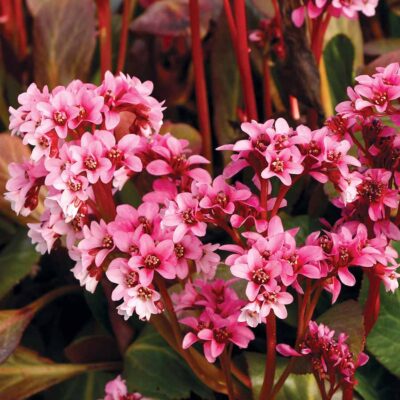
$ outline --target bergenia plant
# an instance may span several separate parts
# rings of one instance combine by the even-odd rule
[[[397,62],[376,68],[372,75],[357,75],[355,85],[347,89],[348,99],[337,104],[335,114],[323,120],[311,109],[304,124],[296,116],[299,111],[298,99],[290,95],[291,118],[273,114],[270,100],[264,109],[265,121],[259,117],[251,74],[244,1],[235,0],[233,11],[228,0],[224,5],[243,89],[240,131],[238,139],[224,142],[212,152],[197,0],[189,0],[196,95],[203,148],[200,154],[184,136],[176,136],[163,126],[165,105],[153,95],[153,83],[125,74],[106,71],[99,85],[78,80],[51,88],[33,83],[18,98],[18,107],[10,107],[10,132],[21,138],[28,155],[22,162],[11,162],[5,196],[16,214],[28,217],[41,206],[39,221],[28,222],[28,236],[41,255],[65,246],[73,265],[71,271],[83,290],[104,298],[110,317],[110,327],[122,356],[129,348],[137,352],[162,340],[169,346],[162,350],[185,368],[181,380],[190,375],[207,396],[214,392],[232,399],[279,399],[293,374],[312,374],[318,398],[351,400],[355,394],[358,369],[368,363],[366,339],[378,319],[382,286],[389,293],[398,290],[398,254],[394,245],[400,238],[400,134],[400,66]],[[321,61],[324,36],[331,17],[356,19],[359,15],[372,16],[379,1],[309,1],[301,2],[290,14],[296,29],[306,23],[310,29],[310,51],[317,66]],[[104,400],[170,398],[157,386],[126,383],[128,374],[140,374],[142,364],[126,361],[122,370],[120,363],[112,363],[113,377],[104,387]],[[305,230],[298,217],[289,215],[294,193],[306,185],[326,189],[332,213],[323,218],[308,219],[311,229]],[[284,33],[284,14],[275,0],[275,18],[250,35],[249,40],[265,50],[266,60],[288,57]],[[153,340],[134,337],[144,323],[153,326]],[[311,215],[319,205],[309,196],[297,200]],[[349,288],[359,288],[362,281],[364,299],[355,303]],[[221,169],[213,167],[210,158],[226,160]],[[254,357],[263,361],[257,365],[262,372],[254,378]],[[134,187],[135,199],[126,195],[126,189]],[[104,58],[106,43],[102,41],[100,49]],[[145,364],[153,359],[139,358]]]

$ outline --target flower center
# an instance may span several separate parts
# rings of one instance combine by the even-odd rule
[[[107,156],[112,162],[115,162],[120,161],[121,157],[122,159],[122,154],[120,150],[116,147],[113,147],[108,151]]]
[[[161,263],[160,259],[157,256],[148,254],[150,255],[148,255],[146,256],[144,262],[144,266],[149,269],[155,269],[159,267]]]
[[[176,243],[174,246],[174,248],[175,254],[178,259],[184,257],[184,254],[185,250],[183,245],[179,243]]]
[[[138,221],[142,226],[144,233],[150,234],[152,226],[150,222],[147,218],[143,216],[139,216]]]
[[[385,185],[381,183],[374,181],[367,181],[357,187],[357,189],[358,193],[365,198],[371,203],[378,201],[381,198]]]
[[[102,243],[102,247],[107,249],[111,249],[114,245],[114,243],[112,237],[110,235],[106,235],[103,239]]]
[[[387,103],[388,99],[387,94],[385,93],[377,93],[374,98],[373,101],[375,105],[383,106],[383,105]]]
[[[43,148],[45,148],[49,147],[49,142],[46,136],[41,136],[38,141],[39,146]]]
[[[343,247],[341,247],[339,251],[339,266],[344,266],[348,265],[349,262],[351,257],[349,252],[347,248]]]
[[[267,301],[269,303],[277,303],[277,294],[274,292],[266,292],[263,294],[265,301]]]
[[[321,248],[322,248],[324,252],[329,253],[331,252],[332,248],[333,245],[331,240],[328,236],[324,235],[319,238],[319,244]]]
[[[271,165],[271,169],[272,171],[277,173],[285,171],[284,170],[284,162],[277,157],[274,161],[272,161]]]
[[[213,333],[215,341],[219,343],[225,343],[230,339],[231,335],[224,326],[223,328],[218,328],[213,330]]]
[[[341,153],[333,150],[329,150],[327,153],[327,157],[328,161],[332,162],[336,162],[340,159]]]
[[[224,192],[223,191],[219,191],[216,197],[217,203],[224,207],[226,206],[228,202],[228,198]]]
[[[193,209],[189,209],[182,212],[182,218],[185,223],[189,225],[195,224],[196,223],[196,219],[194,217],[193,213]]]
[[[71,178],[68,182],[68,186],[71,191],[76,192],[80,191],[82,188],[82,183],[79,181],[73,181]]]
[[[53,118],[55,122],[59,125],[64,126],[67,121],[67,117],[65,112],[63,111],[55,111],[53,114]]]
[[[261,268],[259,268],[252,273],[252,281],[257,284],[260,285],[265,284],[270,280],[270,276]]]
[[[142,300],[144,301],[149,300],[151,300],[152,296],[152,291],[149,289],[145,287],[140,287],[137,292],[137,296]]]
[[[270,142],[270,141],[267,135],[263,134],[261,134],[257,139],[254,145],[255,148],[262,152],[264,151]]]
[[[135,286],[138,282],[138,276],[137,272],[133,271],[132,271],[125,275],[125,283],[128,288],[131,288]]]
[[[98,165],[97,161],[93,156],[89,156],[85,159],[84,164],[87,169],[92,171],[96,169]]]

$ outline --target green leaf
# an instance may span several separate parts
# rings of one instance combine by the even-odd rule
[[[333,104],[336,104],[343,100],[347,97],[346,92],[348,86],[351,86],[353,79],[353,69],[355,53],[353,44],[349,38],[342,34],[338,34],[329,41],[325,47],[323,54]]]
[[[285,383],[277,395],[275,400],[317,400],[321,398],[317,384],[313,375],[311,374],[306,374],[300,375],[290,374]],[[248,365],[248,369],[253,388],[253,399],[258,400],[264,377],[265,361],[265,354],[246,352],[245,355]],[[276,382],[286,366],[287,363],[287,359],[278,358],[277,363],[277,368],[275,376],[275,382]]]
[[[127,380],[129,390],[141,392],[144,396],[153,397],[159,399],[180,399],[189,398],[191,392],[195,393],[203,399],[209,399],[213,398],[211,391],[202,384],[193,374],[190,369],[184,361],[176,352],[172,350],[162,338],[151,326],[147,326],[136,341],[126,350],[124,365],[124,376]]]
[[[335,330],[336,336],[341,333],[345,333],[349,336],[347,342],[352,352],[356,357],[362,351],[364,339],[364,327],[362,310],[361,306],[357,301],[351,300],[335,305],[323,314],[317,319],[318,322],[326,324],[329,328]]]
[[[96,371],[115,368],[118,364],[112,363],[86,364],[56,364],[50,360],[39,356],[37,353],[25,348],[20,347],[8,358],[6,362],[0,365],[0,398],[3,400],[16,400],[25,399],[60,382],[88,371]]]
[[[115,378],[115,373],[99,372],[89,372],[61,383],[50,389],[45,392],[45,400],[94,400],[104,398],[104,389],[107,382]]]
[[[32,268],[38,261],[41,255],[35,251],[34,247],[31,243],[31,241],[27,236],[27,232],[25,228],[20,228],[9,244],[6,246],[0,254],[0,298],[4,297],[19,281],[31,272]]]
[[[380,363],[388,369],[392,373],[398,377],[400,377],[400,364],[398,360],[398,354],[400,354],[400,343],[399,339],[400,325],[400,316],[399,312],[400,308],[400,290],[393,293],[386,292],[382,284],[380,293],[381,299],[379,319],[367,338],[367,350],[374,355]],[[364,281],[362,286],[366,286]]]
[[[34,48],[33,53],[35,82],[40,86],[47,85],[54,87],[60,84],[66,84],[75,79],[85,79],[89,70],[96,42],[95,3],[91,0],[29,0],[28,5],[33,18],[33,36]]]
[[[239,104],[240,96],[240,80],[235,55],[233,49],[225,16],[225,13],[221,13],[221,16],[217,24],[217,30],[213,36],[213,40],[211,52],[211,78],[212,82],[211,89],[213,111],[213,124],[217,139],[218,144],[221,145],[233,142],[238,139],[238,131],[233,127],[232,122],[237,120],[237,108]]]
[[[98,285],[94,293],[91,293],[85,290],[84,295],[86,301],[93,315],[96,320],[108,333],[113,334],[113,332],[108,312],[108,305],[106,297],[103,289],[101,285]]]

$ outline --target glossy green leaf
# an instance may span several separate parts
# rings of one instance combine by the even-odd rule
[[[376,324],[370,333],[367,338],[367,350],[374,355],[380,363],[386,367],[390,372],[399,377],[400,377],[400,365],[397,354],[400,354],[400,343],[399,339],[400,325],[400,291],[396,291],[395,293],[387,293],[382,284],[381,289],[381,298],[380,313]],[[366,286],[364,282],[362,286]]]
[[[95,371],[114,368],[118,365],[114,363],[84,364],[57,364],[46,358],[39,356],[36,352],[20,347],[8,358],[6,362],[0,365],[0,398],[3,400],[16,400],[25,399],[47,388],[60,382],[88,371]]]
[[[63,382],[46,391],[44,394],[46,400],[95,400],[104,398],[104,389],[107,382],[115,378],[116,373],[100,372],[89,372]]]
[[[180,399],[189,398],[191,392],[195,393],[203,399],[209,399],[213,397],[211,391],[198,381],[185,362],[177,353],[172,350],[162,338],[151,326],[147,326],[138,338],[128,349],[125,355],[124,368],[124,376],[127,380],[129,390],[137,391],[148,397],[153,397],[159,399]]]
[[[351,350],[356,357],[363,349],[364,335],[364,327],[362,309],[361,305],[357,301],[351,300],[346,301],[335,305],[323,314],[317,319],[318,322],[326,324],[329,328],[335,330],[336,337],[341,333],[345,333],[350,337],[346,340]]]
[[[355,53],[353,44],[349,38],[342,34],[338,34],[331,39],[326,45],[323,54],[333,105],[334,105],[347,98],[346,91],[348,86],[351,86],[353,79],[353,69]]]
[[[238,127],[233,127],[233,121],[237,121],[237,107],[239,106],[240,94],[240,80],[235,55],[231,44],[231,40],[224,12],[222,13],[217,25],[217,29],[213,36],[213,41],[211,51],[211,79],[212,83],[211,90],[213,111],[213,125],[218,144],[221,145],[234,142],[238,139]]]
[[[276,396],[276,400],[316,400],[320,399],[320,395],[317,384],[313,375],[311,374],[306,374],[300,375],[290,374],[282,388]],[[258,400],[264,377],[265,361],[265,354],[246,352],[245,355],[247,361],[249,373],[253,388],[253,399]],[[275,376],[275,382],[277,380],[287,364],[287,359],[278,358],[276,375]]]
[[[34,47],[33,52],[35,81],[39,86],[48,85],[52,87],[61,84],[68,84],[71,80],[79,78],[84,80],[89,70],[96,42],[95,3],[91,0],[29,0],[28,5],[33,18],[33,37]]]
[[[32,271],[32,267],[38,262],[40,255],[35,249],[27,235],[26,229],[20,228],[9,244],[0,252],[0,298],[4,297],[18,282]]]

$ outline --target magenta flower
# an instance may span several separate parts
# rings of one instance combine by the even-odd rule
[[[195,235],[200,237],[205,235],[207,225],[199,219],[198,212],[198,200],[193,197],[191,193],[181,193],[176,196],[175,201],[171,201],[165,212],[162,222],[165,226],[174,228],[173,239],[175,243],[180,241],[186,233],[191,232]]]
[[[265,261],[256,249],[250,249],[243,264],[241,258],[237,259],[234,265],[232,265],[231,270],[233,275],[248,281],[246,289],[246,295],[250,301],[254,301],[260,292],[260,290],[268,290],[273,288],[277,285],[276,277],[279,276],[282,270],[281,263],[278,261]]]
[[[242,323],[237,321],[237,316],[233,315],[225,319],[218,316],[219,315],[214,315],[212,319],[213,325],[213,329],[205,328],[199,331],[197,335],[204,343],[204,351],[206,359],[211,363],[215,362],[216,358],[220,356],[228,343],[232,343],[241,348],[245,348],[248,347],[249,342],[254,339],[254,335],[252,331]]]
[[[63,139],[67,137],[68,133],[68,125],[79,113],[79,109],[74,104],[74,97],[71,93],[60,87],[60,91],[59,89],[48,102],[38,102],[37,109],[42,112],[44,118],[37,130],[38,133],[46,133],[53,129],[54,129],[59,137]]]
[[[128,262],[130,267],[139,269],[139,281],[144,286],[149,286],[152,282],[154,277],[154,273],[157,272],[166,279],[174,279],[176,275],[176,271],[172,263],[171,257],[174,252],[174,246],[172,240],[164,240],[156,244],[150,235],[146,234],[143,234],[140,239],[138,255],[133,255]]]
[[[265,155],[268,165],[261,173],[261,177],[265,179],[270,178],[274,176],[278,177],[283,184],[287,186],[290,186],[292,182],[291,175],[298,175],[303,172],[304,168],[301,164],[301,159],[300,152],[295,148],[290,149],[286,148],[278,153],[266,151]]]
[[[106,157],[106,153],[102,143],[98,140],[90,133],[86,131],[81,138],[81,142],[79,146],[71,146],[70,150],[74,161],[70,168],[71,172],[77,175],[85,171],[89,183],[94,184],[100,179],[102,182],[107,183],[111,181],[113,175],[112,164],[110,160]]]
[[[262,318],[266,318],[272,310],[278,318],[285,319],[287,315],[286,305],[293,303],[293,296],[289,293],[281,290],[281,286],[277,286],[272,290],[267,290],[257,296],[257,300],[260,304],[260,309],[259,313]]]
[[[179,279],[185,279],[188,275],[189,271],[189,267],[188,260],[192,260],[198,263],[202,257],[203,253],[202,244],[200,240],[192,234],[188,234],[183,237],[180,241],[174,244],[174,253],[175,259],[174,263],[177,275]]]
[[[250,198],[251,194],[250,190],[242,189],[237,189],[231,186],[226,183],[224,177],[221,175],[214,179],[212,186],[207,186],[205,196],[201,199],[199,204],[201,208],[209,208],[222,211],[227,214],[232,214],[235,209],[235,201],[244,201]]]
[[[158,176],[171,175],[174,177],[178,177],[187,176],[198,182],[208,184],[211,182],[211,178],[205,169],[199,168],[191,168],[195,165],[209,163],[209,161],[200,155],[187,156],[187,152],[184,148],[181,141],[169,135],[163,145],[156,145],[151,148],[158,155],[157,159],[149,163],[146,168],[147,172],[153,175]]]

